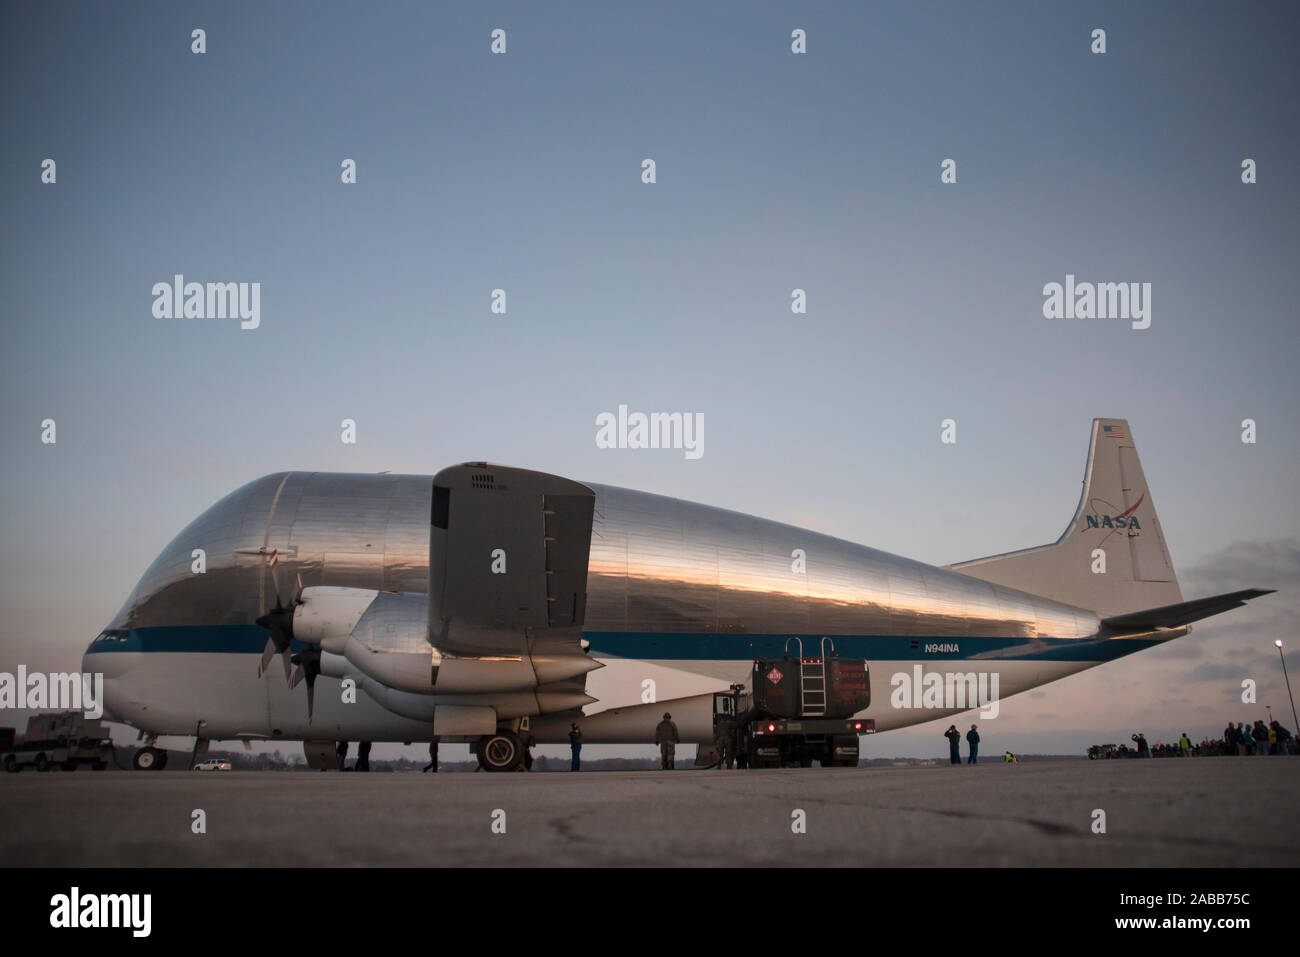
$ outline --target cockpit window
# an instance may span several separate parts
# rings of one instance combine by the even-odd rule
[[[102,632],[91,644],[99,644],[107,642],[124,642],[128,640],[129,636],[129,629],[109,629]]]

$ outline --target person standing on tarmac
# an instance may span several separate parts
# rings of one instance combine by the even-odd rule
[[[718,757],[717,768],[722,769],[724,762],[728,769],[734,768],[735,758],[735,727],[731,717],[723,715],[718,721],[714,731],[714,744]]]
[[[944,736],[948,739],[950,750],[950,764],[955,765],[961,765],[959,747],[961,735],[954,725],[950,725],[949,729],[945,732]]]
[[[431,772],[436,773],[438,770],[438,750],[439,740],[436,736],[430,741],[429,748],[430,761],[422,770],[422,772]]]
[[[568,736],[571,747],[571,771],[580,771],[580,753],[582,745],[582,733],[577,723],[573,722]]]
[[[662,720],[655,729],[654,743],[660,746],[661,754],[661,765],[663,770],[674,770],[675,745],[680,741],[677,727],[671,719],[670,713],[665,712]]]
[[[969,746],[970,752],[967,764],[973,764],[977,763],[978,748],[980,737],[977,731],[977,726],[973,723],[970,730],[966,736]]]

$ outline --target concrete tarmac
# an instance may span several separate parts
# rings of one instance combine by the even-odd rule
[[[0,861],[6,865],[111,866],[782,866],[1283,866],[1300,864],[1300,758],[1258,757],[1002,763],[996,757],[981,765],[953,767],[582,773],[462,773],[90,772],[0,775]],[[194,810],[205,811],[206,834],[192,833]],[[1092,832],[1097,809],[1105,812],[1105,834]],[[805,833],[795,833],[796,811],[804,811]]]

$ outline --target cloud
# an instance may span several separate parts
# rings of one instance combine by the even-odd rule
[[[1240,665],[1219,664],[1207,662],[1199,665],[1190,672],[1189,679],[1196,681],[1214,681],[1232,679],[1242,679],[1243,671]]]
[[[1300,584],[1300,539],[1294,538],[1259,542],[1235,542],[1208,557],[1179,575],[1183,581],[1185,593],[1192,591],[1188,586],[1204,586],[1206,595],[1253,587],[1276,588],[1285,593],[1286,586]],[[1295,591],[1292,587],[1291,592],[1294,601]],[[1200,594],[1199,587],[1194,592]]]

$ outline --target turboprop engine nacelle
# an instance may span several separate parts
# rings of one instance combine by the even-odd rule
[[[322,674],[345,677],[339,656],[363,675],[387,687],[410,694],[470,694],[526,690],[575,677],[600,667],[600,663],[581,653],[575,644],[574,653],[462,655],[445,654],[428,642],[428,603],[424,594],[379,592],[374,590],[321,586],[304,589],[294,616],[294,638],[322,646]]]

